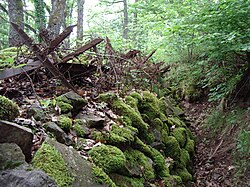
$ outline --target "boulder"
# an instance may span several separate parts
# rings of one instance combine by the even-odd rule
[[[33,134],[31,130],[31,129],[21,126],[11,122],[0,120],[0,130],[1,134],[0,139],[0,143],[14,143],[18,145],[21,149],[23,153],[25,156],[25,160],[28,162],[30,162],[32,157],[31,154],[32,148]]]
[[[78,111],[87,104],[87,101],[84,99],[79,95],[72,91],[71,91],[69,92],[68,92],[56,98],[57,101],[59,102],[63,102],[69,104],[73,107],[72,110],[72,112],[74,112]]]
[[[105,120],[106,119],[93,114],[79,113],[76,117],[76,119],[81,119],[81,123],[88,128],[103,128]]]
[[[0,94],[0,120],[7,120],[11,121],[15,119],[17,116],[18,118],[19,113],[17,104],[16,104],[12,101],[4,96],[1,96]]]
[[[48,122],[44,124],[45,129],[46,127],[47,132],[49,132],[53,134],[58,142],[68,145],[72,145],[73,143],[66,133],[55,123],[53,122]]]
[[[100,185],[96,183],[92,172],[92,166],[88,161],[81,157],[77,151],[71,147],[66,146],[53,140],[49,138],[47,138],[45,142],[54,147],[62,156],[68,170],[74,179],[73,182],[72,187],[78,187],[82,186],[87,187],[102,187],[105,185]],[[47,160],[43,160],[44,163]]]
[[[42,107],[37,104],[33,104],[28,110],[27,113],[29,118],[33,116],[35,120],[40,121],[44,119],[45,117],[45,113]]]
[[[28,165],[27,164],[11,170],[6,170],[0,171],[0,187],[57,187],[57,186],[56,182],[45,173],[44,172],[40,170],[34,169]]]
[[[22,152],[22,151],[19,146],[13,143],[1,143],[0,146],[0,170],[8,169],[12,169],[16,167],[26,163],[25,161],[25,157]]]

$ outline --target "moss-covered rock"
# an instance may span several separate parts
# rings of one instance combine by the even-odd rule
[[[152,159],[155,165],[155,170],[158,176],[162,177],[166,177],[170,175],[169,172],[169,170],[164,157],[158,150],[151,147],[144,143],[138,138],[136,138],[135,144],[135,148],[136,148],[146,155],[147,156]]]
[[[101,144],[103,145],[94,147],[88,152],[91,157],[91,158],[95,164],[101,168],[107,173],[115,172],[124,167],[126,159],[125,156],[121,150],[114,146]]]
[[[126,104],[130,106],[138,113],[139,113],[138,108],[138,100],[135,98],[131,96],[126,96],[125,99]]]
[[[36,153],[33,159],[32,164],[34,167],[42,169],[44,171],[51,177],[55,180],[59,187],[66,187],[70,186],[73,182],[73,178],[66,166],[66,164],[62,156],[54,147],[47,143],[43,143],[41,147]]]
[[[11,121],[15,119],[17,116],[18,118],[19,113],[18,106],[14,102],[7,98],[8,97],[2,96],[0,94],[0,120],[6,120]]]
[[[173,126],[178,127],[182,127],[186,128],[187,127],[185,123],[178,117],[176,116],[172,116],[174,117],[168,117],[168,120]]]
[[[187,150],[183,149],[181,149],[181,151],[180,162],[183,167],[187,167],[187,166],[190,161],[190,156]]]
[[[73,107],[71,104],[61,101],[60,101],[56,103],[58,104],[57,105],[60,107],[61,111],[62,114],[66,114],[72,111]]]
[[[171,133],[172,137],[173,135],[179,143],[180,147],[182,148],[186,145],[187,139],[188,138],[187,135],[186,128],[180,127],[179,128],[175,128]]]
[[[122,187],[144,187],[144,182],[145,182],[144,178],[129,177],[117,174],[113,174],[115,173],[111,174],[111,179],[114,181],[117,186]]]
[[[188,137],[187,142],[185,148],[189,153],[192,157],[193,156],[195,152],[195,144],[194,140],[193,140],[189,138]]]
[[[122,99],[117,97],[116,95],[108,93],[109,94],[102,94],[98,97],[103,101],[108,102],[111,106],[118,114],[128,118],[131,122],[131,125],[139,130],[140,131],[145,133],[148,128],[148,124],[145,123],[142,118],[140,114],[136,112],[133,108],[122,101]],[[127,125],[129,123],[127,123],[123,125]]]
[[[145,114],[149,119],[154,119],[159,117],[160,113],[159,107],[158,105],[158,101],[155,95],[147,91],[143,91],[145,92],[142,92],[142,100],[139,106],[139,112],[140,110],[141,114]]]
[[[111,131],[109,133],[108,142],[112,144],[128,143],[129,144],[134,141],[134,137],[136,133],[137,132],[134,132],[130,129],[127,127],[123,127],[119,126],[116,124],[115,124],[111,126]]]
[[[93,171],[92,171],[95,178],[95,181],[101,184],[106,184],[110,187],[117,187],[116,185],[109,176],[109,175],[106,174],[103,169],[97,166],[94,166],[93,169]]]
[[[155,174],[153,166],[153,162],[150,158],[146,157],[143,153],[137,150],[133,149],[129,149],[125,151],[124,154],[126,158],[125,169],[126,167],[127,172],[126,172],[130,177],[134,176],[135,177],[142,177],[146,179],[144,180],[152,180],[155,178]]]
[[[180,176],[183,182],[186,183],[189,181],[192,181],[193,179],[192,175],[191,175],[185,167],[181,168],[179,168],[175,171],[176,173],[176,175]]]
[[[78,124],[74,124],[73,126],[73,130],[77,133],[75,134],[80,137],[84,137],[84,136],[86,133],[80,124],[76,123]]]
[[[87,101],[79,95],[72,91],[69,92],[64,94],[56,98],[56,100],[57,102],[62,104],[62,102],[64,106],[63,106],[65,110],[71,108],[69,105],[70,105],[74,108],[72,108],[72,112],[75,112],[79,110],[88,103],[87,102]],[[65,103],[70,104],[66,106]]]
[[[164,183],[166,187],[184,187],[181,177],[176,175],[170,175],[172,176],[164,177]]]
[[[72,127],[72,119],[69,118],[69,117],[62,115],[60,116],[59,117],[58,122],[58,126],[61,128],[65,131],[69,131]]]
[[[169,137],[164,137],[163,144],[164,142],[165,148],[164,152],[166,156],[170,157],[175,160],[179,160],[180,158],[181,153],[181,149],[179,144],[175,137],[171,136],[167,136]]]

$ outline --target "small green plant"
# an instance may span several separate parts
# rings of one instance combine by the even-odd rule
[[[244,156],[250,155],[250,131],[246,130],[242,130],[239,135],[237,139],[238,140],[237,147],[238,151],[244,155],[246,155]]]

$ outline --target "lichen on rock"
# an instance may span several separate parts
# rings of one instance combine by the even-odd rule
[[[7,97],[3,96],[0,95],[0,120],[6,120],[11,121],[15,119],[19,114],[18,105],[9,99]]]

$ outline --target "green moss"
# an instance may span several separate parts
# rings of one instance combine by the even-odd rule
[[[66,166],[66,164],[63,158],[59,152],[52,146],[47,143],[43,143],[41,147],[36,153],[33,159],[32,164],[34,167],[42,169],[45,172],[51,177],[55,180],[59,187],[70,187],[73,181],[74,180]]]
[[[168,177],[164,177],[164,183],[166,187],[184,187],[184,185],[183,185],[181,177],[176,175],[172,175]]]
[[[103,170],[103,169],[97,166],[94,166],[92,169],[93,174],[95,178],[95,181],[101,184],[108,184],[109,186],[110,187],[117,187],[116,185],[111,179]]]
[[[106,142],[106,141],[108,138],[108,133],[98,131],[94,131],[90,133],[92,134],[91,135],[92,139],[93,139],[100,142]]]
[[[133,108],[137,113],[139,113],[138,108],[138,100],[134,98],[131,96],[126,96],[125,99],[126,104]]]
[[[168,168],[166,163],[165,160],[164,156],[157,150],[153,148],[152,149],[151,157],[155,164],[155,169],[157,173],[158,176],[162,177],[166,177],[170,176],[169,172],[169,168]]]
[[[145,182],[144,178],[141,178],[129,177],[117,174],[111,174],[112,181],[113,180],[116,184],[117,186],[122,187],[144,187],[144,182]]]
[[[61,110],[61,113],[64,114],[71,112],[71,111],[73,108],[74,107],[70,104],[66,103],[62,101],[61,101],[57,102],[57,103]]]
[[[6,120],[11,121],[15,119],[17,116],[18,118],[19,113],[17,104],[16,104],[12,101],[6,97],[0,95],[0,120]]]
[[[117,111],[120,115],[128,117],[131,121],[133,127],[137,128],[140,131],[145,132],[148,128],[148,124],[145,123],[142,119],[142,118],[139,113],[136,112],[133,108],[128,105],[127,105],[119,98],[118,98],[112,101],[112,108]]]
[[[152,159],[155,165],[155,170],[158,176],[162,177],[169,176],[169,170],[165,161],[165,159],[163,155],[157,150],[153,148],[152,148],[144,143],[138,138],[136,138],[135,144],[135,148],[136,148],[146,155],[147,156]]]
[[[168,119],[170,122],[171,123],[177,127],[185,127],[186,128],[187,127],[186,124],[177,117],[168,117]]]
[[[60,116],[59,117],[58,123],[59,127],[61,127],[63,130],[68,131],[72,128],[72,119],[69,118],[69,117],[62,115]]]
[[[133,92],[129,95],[132,97],[136,99],[138,104],[141,102],[142,102],[142,95],[136,92]]]
[[[178,169],[176,170],[176,174],[181,177],[181,178],[183,182],[183,183],[187,183],[188,181],[192,181],[193,179],[192,175],[188,172],[188,170],[184,167],[185,168]]]
[[[100,101],[109,103],[113,101],[112,100],[119,98],[118,97],[115,93],[109,92],[110,93],[100,94],[98,97],[98,98]]]
[[[128,128],[126,127],[119,127],[119,126],[115,124],[116,125],[112,125],[111,128],[112,128],[110,132],[109,130],[109,137],[108,141],[113,144],[122,143],[127,143],[125,142],[129,143],[134,141],[134,135],[137,133],[132,131]]]
[[[192,157],[193,156],[195,152],[195,144],[194,140],[192,140],[188,138],[187,141],[185,148],[189,153]]]
[[[165,155],[170,157],[175,160],[179,160],[180,158],[181,153],[181,149],[178,142],[175,137],[171,136],[167,136],[169,137],[164,137],[164,138],[163,142],[165,146],[165,150],[164,151]]]
[[[103,145],[94,147],[88,152],[95,164],[100,167],[107,173],[115,172],[122,168],[124,165],[126,160],[124,155],[122,151],[116,147],[114,146],[101,144]]]
[[[181,149],[181,151],[180,162],[183,167],[186,167],[188,164],[190,160],[190,156],[187,150],[183,149]]]
[[[159,106],[159,102],[156,96],[153,94],[147,91],[143,92],[143,99],[139,107],[139,111],[143,114],[147,115],[149,119],[153,119],[158,118],[160,117],[160,113],[161,113]]]
[[[152,152],[150,146],[149,146],[143,142],[137,137],[135,137],[135,143],[134,141],[136,149],[140,150],[142,152],[147,156],[153,155],[152,154]]]
[[[179,128],[175,128],[170,134],[175,137],[177,141],[178,141],[181,148],[182,148],[186,145],[187,139],[187,135],[186,128],[180,127]]]
[[[85,133],[85,132],[81,125],[77,123],[73,125],[73,129],[76,133],[76,135],[80,137],[84,137]]]
[[[124,154],[126,158],[126,168],[130,169],[128,170],[133,170],[134,168],[138,169],[139,168],[142,173],[143,177],[147,180],[151,180],[155,178],[155,175],[154,170],[149,158],[147,157],[141,152],[137,150],[131,149],[130,149],[126,151],[125,150]]]

